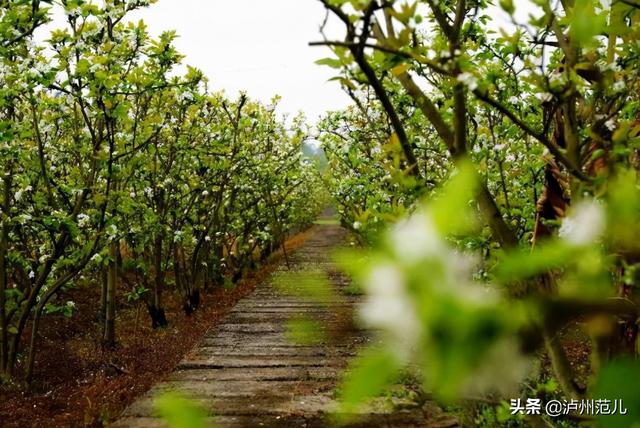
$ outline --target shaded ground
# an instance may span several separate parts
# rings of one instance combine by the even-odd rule
[[[127,409],[114,427],[163,427],[163,422],[154,416],[154,400],[170,390],[189,397],[208,412],[211,424],[220,427],[278,426],[287,427],[320,427],[328,425],[327,414],[336,408],[335,390],[340,374],[361,345],[369,340],[366,333],[353,327],[348,321],[359,300],[340,293],[317,301],[300,299],[281,291],[283,284],[290,289],[300,288],[291,277],[272,275],[249,296],[243,300],[182,360],[177,369],[164,381],[156,385],[144,396]],[[349,279],[336,271],[329,256],[344,240],[345,231],[330,221],[320,221],[305,244],[288,257],[291,271],[312,273],[319,270],[328,274],[337,290],[349,284]],[[458,427],[456,420],[444,416],[435,403],[427,402],[406,410],[371,407],[358,426],[393,427]],[[332,338],[321,345],[296,344],[289,339],[288,321],[293,317],[312,316]],[[288,270],[284,263],[280,270]]]
[[[166,330],[152,331],[146,310],[141,306],[126,302],[124,287],[119,287],[117,329],[119,347],[112,352],[100,348],[100,328],[96,309],[100,298],[98,286],[90,285],[69,291],[59,297],[62,302],[69,300],[76,302],[77,310],[71,319],[54,315],[48,316],[42,324],[35,382],[27,388],[20,385],[0,385],[0,427],[99,427],[110,421],[155,383],[173,371],[187,352],[192,349],[203,337],[239,300],[250,292],[276,268],[283,255],[277,252],[272,258],[269,264],[252,273],[234,289],[219,288],[204,296],[201,308],[191,318],[183,314],[181,301],[166,292],[166,308],[170,325]],[[311,233],[295,235],[286,245],[290,251],[300,246]]]

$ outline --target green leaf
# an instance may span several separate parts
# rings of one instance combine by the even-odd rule
[[[441,233],[445,235],[452,234],[462,234],[470,231],[477,226],[477,219],[470,205],[478,189],[478,179],[474,168],[471,163],[465,162],[454,172],[454,176],[447,182],[431,205],[435,223]]]
[[[569,17],[570,29],[569,33],[571,42],[575,45],[579,46],[586,45],[592,45],[595,37],[603,32],[606,25],[606,15],[604,12],[596,13],[596,2],[593,0],[577,0],[571,14]]]
[[[513,1],[514,0],[500,0],[500,7],[506,12],[511,15],[513,15],[515,11],[515,7]]]
[[[342,68],[342,61],[338,59],[332,58],[324,58],[319,60],[315,61],[316,64],[321,65],[325,65],[335,69],[339,69]]]
[[[553,268],[559,267],[570,261],[575,254],[572,248],[561,242],[550,242],[540,244],[532,251],[528,249],[517,251],[505,256],[495,272],[496,276],[505,283],[510,283],[519,280],[529,278],[533,276],[547,271]]]
[[[358,405],[363,403],[367,400],[375,397],[382,393],[387,386],[391,385],[395,378],[400,367],[397,359],[386,349],[382,349],[370,348],[363,353],[351,364],[350,369],[343,382],[341,401],[343,411],[348,412],[354,411]]]
[[[594,395],[594,399],[611,400],[621,400],[623,405],[629,411],[625,416],[619,413],[611,415],[599,415],[599,426],[610,428],[625,428],[640,425],[640,394],[638,394],[638,385],[640,385],[640,365],[637,361],[625,360],[620,360],[612,363],[604,367],[600,373]]]
[[[204,428],[208,426],[206,423],[206,413],[203,409],[196,405],[190,400],[182,396],[175,393],[168,393],[158,398],[154,403],[157,414],[164,419],[170,428]]]

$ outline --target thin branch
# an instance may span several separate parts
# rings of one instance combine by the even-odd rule
[[[442,75],[451,76],[452,72],[443,67],[438,63],[423,56],[414,53],[406,52],[377,44],[365,43],[364,47],[399,56],[408,59],[414,60],[428,67],[434,71]],[[341,41],[320,41],[316,42],[310,42],[308,46],[335,46],[351,48],[360,46],[358,43]]]
[[[473,91],[477,98],[495,108],[510,119],[513,123],[524,131],[529,135],[537,140],[544,145],[559,162],[564,166],[576,177],[583,181],[592,181],[589,177],[580,170],[574,166],[558,146],[551,142],[544,133],[536,131],[528,125],[514,113],[498,101],[492,98],[487,94],[477,89]]]

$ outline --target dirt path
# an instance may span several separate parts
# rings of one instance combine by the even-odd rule
[[[337,301],[315,302],[301,300],[279,291],[283,279],[276,272],[233,309],[181,363],[175,372],[128,408],[114,427],[163,427],[162,422],[154,417],[153,404],[154,398],[168,391],[176,391],[191,398],[210,413],[212,425],[219,427],[327,427],[326,414],[335,408],[335,389],[341,372],[360,345],[368,341],[366,333],[348,327],[344,320],[358,303],[358,298],[342,295]],[[331,253],[344,242],[345,231],[336,225],[324,224],[315,227],[306,243],[288,257],[292,271],[305,272],[325,271],[337,290],[349,284],[349,279],[337,271],[331,261]],[[369,415],[357,426],[394,427],[457,427],[454,420],[443,415],[433,403],[422,407],[400,412],[379,411]],[[287,323],[291,316],[309,315],[322,322],[335,338],[320,346],[294,344],[287,336]],[[279,269],[286,271],[286,264]]]

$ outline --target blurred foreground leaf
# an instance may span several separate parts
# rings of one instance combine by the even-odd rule
[[[204,428],[208,426],[206,422],[206,412],[192,401],[176,393],[168,393],[156,399],[155,406],[157,414],[164,419],[170,428]]]
[[[625,415],[620,414],[620,406],[618,403],[618,411],[612,415],[600,415],[598,420],[600,427],[613,428],[619,428],[640,427],[640,392],[638,386],[640,383],[640,363],[636,361],[622,360],[613,363],[603,368],[598,381],[594,396],[597,399],[604,399],[613,401],[618,400],[622,400],[623,405],[629,412]],[[613,410],[613,403],[611,407]]]

